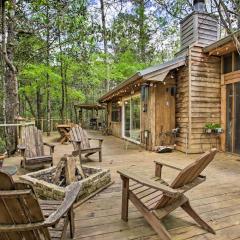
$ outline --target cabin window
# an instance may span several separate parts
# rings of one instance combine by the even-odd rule
[[[235,62],[234,70],[236,71],[240,70],[240,54],[237,52],[234,53],[234,59],[235,57],[234,61],[235,59],[234,63]]]
[[[115,103],[112,103],[112,121],[115,122],[120,122],[121,120],[121,107],[117,102],[113,102]]]
[[[224,65],[223,68],[224,75],[225,74],[232,72],[232,53],[225,55],[223,58]]]

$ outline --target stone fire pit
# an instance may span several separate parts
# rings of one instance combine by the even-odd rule
[[[52,200],[63,200],[65,193],[65,186],[59,186],[52,183],[52,179],[56,171],[56,167],[49,168],[30,173],[27,174],[20,177],[21,179],[31,183],[34,187],[35,191],[39,198],[43,199]],[[78,180],[82,183],[82,187],[79,196],[78,201],[82,200],[86,198],[93,193],[107,185],[109,185],[111,181],[110,171],[108,170],[87,166],[82,166],[83,171],[86,176],[87,177],[80,180]]]

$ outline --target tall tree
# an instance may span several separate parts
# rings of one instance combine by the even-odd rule
[[[16,0],[2,0],[1,3],[2,27],[2,39],[1,54],[3,55],[3,59],[5,64],[5,77],[4,75],[5,81],[5,122],[9,124],[13,124],[18,114],[18,90],[17,73],[17,69],[13,62],[14,58],[14,50],[16,38],[16,32],[15,25],[16,23],[15,18]],[[16,127],[10,127],[12,126],[6,128],[6,138],[7,148],[8,154],[12,154],[16,151],[17,139]]]
[[[107,33],[106,24],[105,7],[104,0],[100,0],[101,12],[102,28],[102,34],[104,49],[104,61],[106,72],[106,79],[105,81],[106,91],[109,91],[109,83],[108,64],[108,60],[107,53],[108,55],[107,42]]]
[[[238,38],[235,33],[236,29],[236,27],[239,27],[240,23],[240,1],[238,0],[230,0],[229,2],[225,2],[222,0],[214,0],[215,6],[217,9],[218,13],[220,17],[220,20],[227,33],[231,35],[234,42],[239,53],[240,55],[240,42]]]

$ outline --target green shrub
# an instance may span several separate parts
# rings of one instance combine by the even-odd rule
[[[222,128],[221,127],[221,125],[219,124],[214,124],[214,129]]]
[[[206,125],[205,123],[205,128],[208,129],[215,129],[215,124],[213,123],[207,123]]]
[[[4,154],[6,151],[6,146],[5,142],[1,137],[0,140],[0,154]]]

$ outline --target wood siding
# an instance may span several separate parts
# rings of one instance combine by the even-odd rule
[[[176,126],[180,128],[180,132],[176,140],[176,149],[184,152],[187,151],[187,143],[186,141],[188,137],[188,133],[189,113],[189,81],[188,66],[184,67],[183,67],[178,71],[177,78],[177,82],[176,107]]]
[[[148,145],[148,149],[152,150],[157,146],[161,144],[160,131],[168,131],[176,127],[180,127],[180,132],[176,140],[176,149],[184,152],[193,153],[199,153],[207,150],[214,146],[220,147],[219,143],[219,139],[214,138],[204,133],[204,128],[206,123],[221,123],[221,58],[203,53],[203,49],[201,45],[195,45],[189,48],[188,55],[188,60],[185,66],[179,68],[169,73],[165,79],[166,85],[162,83],[153,83],[149,89],[149,94],[147,112],[143,112],[141,107],[141,130],[142,134],[141,143],[145,145],[145,140],[143,137],[143,131],[147,130],[150,132]],[[122,123],[111,123],[113,136],[121,137],[121,133]],[[176,95],[174,97],[166,90],[172,86],[176,86]],[[111,122],[111,103],[108,103],[108,120]],[[174,79],[172,77],[174,73]]]
[[[189,91],[190,95],[189,102],[191,106],[190,110],[191,116],[189,124],[191,125],[191,131],[189,137],[189,152],[194,153],[199,153],[209,149],[211,147],[215,146],[219,147],[219,138],[212,138],[202,132],[206,123],[221,123],[221,60],[219,57],[209,56],[203,53],[203,49],[197,46],[190,48],[190,74],[189,78],[191,91]]]
[[[142,100],[141,103],[141,143],[146,146],[146,140],[143,135],[144,130],[148,130],[150,134],[149,135],[148,141],[147,144],[147,148],[152,151],[155,145],[155,102],[155,98],[156,88],[152,86],[152,87],[149,88],[149,93],[147,111],[145,112],[143,112]]]
[[[181,23],[181,29],[180,33],[181,43],[181,49],[183,49],[193,44],[194,43],[198,43],[204,45],[202,46],[206,46],[216,41],[217,41],[219,33],[218,32],[218,22],[216,18],[206,13],[192,13],[192,14],[185,18]]]
[[[219,148],[219,139],[217,139],[208,135],[204,134],[204,128],[206,123],[221,123],[221,61],[219,57],[209,56],[202,51],[202,47],[198,46],[194,46],[189,49],[188,66],[180,69],[177,75],[177,84],[176,107],[176,126],[180,127],[180,132],[176,142],[178,150],[190,153],[199,153],[209,149],[209,148],[218,145]]]

